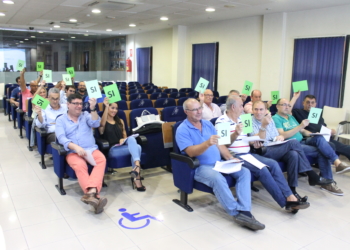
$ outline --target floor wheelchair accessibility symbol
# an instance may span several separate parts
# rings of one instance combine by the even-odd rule
[[[135,217],[141,213],[136,213],[132,214],[128,213],[125,208],[122,208],[118,210],[123,213],[120,214],[125,218],[121,218],[118,222],[121,227],[128,229],[133,229],[133,230],[137,229],[141,229],[147,227],[150,223],[151,222],[150,219],[158,221],[162,221],[155,217],[148,215],[137,217]],[[127,224],[127,225],[138,221],[145,220],[144,224],[133,227],[124,225],[123,222],[124,219],[126,219],[124,223]]]

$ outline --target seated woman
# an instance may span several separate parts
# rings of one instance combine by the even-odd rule
[[[103,113],[99,130],[101,137],[109,142],[110,148],[109,152],[109,156],[113,157],[113,155],[131,155],[131,160],[133,168],[131,172],[131,179],[133,190],[135,185],[137,190],[142,192],[147,189],[142,185],[140,173],[140,165],[141,147],[137,143],[134,137],[128,137],[124,128],[124,121],[117,116],[118,108],[118,103],[113,103],[109,104],[109,99],[105,97],[104,102],[105,109]],[[122,144],[126,139],[126,142],[122,145],[114,146],[118,144]]]

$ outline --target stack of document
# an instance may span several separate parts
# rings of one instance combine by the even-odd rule
[[[219,172],[228,174],[240,171],[242,167],[243,161],[241,161],[237,159],[234,159],[226,161],[219,162],[221,161],[217,161],[214,168],[213,169]]]

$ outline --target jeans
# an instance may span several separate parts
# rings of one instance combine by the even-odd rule
[[[268,166],[261,169],[258,168],[248,162],[244,162],[243,167],[249,169],[252,175],[257,178],[271,195],[276,202],[283,208],[286,204],[286,198],[293,194],[285,179],[280,167],[276,161],[256,154],[250,154],[258,160]],[[239,158],[239,154],[235,156]]]
[[[290,187],[298,187],[298,174],[312,170],[310,163],[307,158],[298,140],[291,140],[286,143],[270,147],[266,147],[266,153],[262,156],[273,159],[277,161],[281,161],[285,163],[287,169],[288,183]]]
[[[236,210],[243,211],[251,211],[251,197],[250,184],[251,176],[248,170],[244,168],[237,172],[229,174],[231,177],[236,180],[236,186],[237,202],[235,199],[230,189],[224,176],[220,173],[214,170],[213,169],[214,165],[200,165],[195,171],[194,179],[212,188],[214,193],[218,200],[225,210],[229,215],[234,216],[240,213]]]
[[[350,146],[342,143],[338,141],[331,139],[330,138],[330,142],[334,144],[335,146],[335,150],[338,154],[346,156],[350,161]]]
[[[302,147],[306,155],[313,156],[311,157],[316,157],[317,159],[322,177],[328,179],[333,179],[333,176],[331,167],[331,163],[333,163],[338,157],[335,153],[333,149],[327,141],[325,140],[323,136],[315,136],[309,138],[304,141],[300,142],[302,143]]]
[[[124,145],[113,147],[109,150],[109,157],[110,157],[125,156],[130,154],[131,156],[131,160],[133,168],[135,167],[135,161],[140,161],[141,151],[141,146],[138,144],[137,143],[135,138],[133,137],[128,137],[128,138]]]

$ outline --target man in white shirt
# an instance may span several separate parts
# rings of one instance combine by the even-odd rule
[[[247,95],[243,94],[242,93],[242,96],[238,90],[231,90],[228,95],[236,95],[241,97],[243,104],[246,101],[247,97]],[[226,110],[226,102],[224,105],[223,103],[220,107],[222,114],[225,114]]]
[[[40,128],[46,128],[48,133],[48,135],[46,138],[46,143],[48,144],[55,141],[56,138],[55,133],[55,127],[57,115],[58,116],[62,114],[67,113],[67,106],[64,104],[60,104],[60,90],[56,88],[51,88],[48,95],[48,99],[50,103],[45,110],[42,110],[40,106],[36,105],[35,108],[35,112],[36,112],[38,116],[35,122],[35,125]]]
[[[70,85],[66,86],[66,83],[63,81],[62,80],[60,87],[60,102],[61,104],[65,104],[67,103],[67,99],[69,95],[74,94],[75,94],[76,90],[74,85]]]
[[[214,118],[218,117],[221,115],[221,111],[218,105],[212,102],[214,97],[213,93],[210,89],[206,89],[204,92],[204,95],[202,94],[199,95],[200,103],[202,104],[203,108],[202,115],[202,119],[208,120],[209,121]]]

